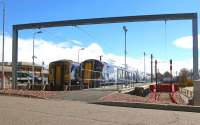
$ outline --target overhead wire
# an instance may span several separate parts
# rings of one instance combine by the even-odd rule
[[[50,34],[50,37],[53,37],[57,39],[58,41],[59,42],[62,37],[57,35],[56,34],[51,32],[45,28],[44,28],[40,29],[40,30],[44,31],[49,34]],[[64,36],[63,38],[65,39]]]
[[[94,40],[98,41],[97,40],[94,36],[84,29],[81,28],[77,25],[73,26],[80,31],[85,34],[89,37],[90,37],[90,39]]]
[[[103,40],[99,40],[91,33],[77,25],[73,26],[78,30],[87,35],[90,39],[95,41],[96,42],[102,41]],[[103,43],[108,45],[105,45],[110,49],[114,49],[112,48],[106,43],[108,42],[105,42]]]
[[[166,57],[167,57],[167,21],[165,18],[164,23],[164,49],[163,56]],[[150,55],[154,53],[150,53],[144,52],[147,54],[145,55]],[[159,59],[159,57],[157,57],[154,55],[153,54],[154,59],[157,58]],[[142,51],[141,53],[143,53]],[[138,53],[137,55],[139,55]],[[162,53],[162,52],[161,51],[161,53]]]

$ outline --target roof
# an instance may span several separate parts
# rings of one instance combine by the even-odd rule
[[[80,64],[77,62],[75,62],[71,60],[65,59],[60,59],[62,60],[58,60],[56,61],[50,62],[50,64],[55,63],[67,63],[65,62],[69,63],[67,62],[71,63],[75,63]]]
[[[98,62],[103,64],[104,63],[99,60],[95,59],[88,59],[84,61],[81,63],[89,62],[93,61]]]
[[[32,66],[32,62],[18,62],[18,66]],[[4,66],[12,66],[12,62],[4,62]],[[39,64],[35,64],[35,66],[41,67],[43,66]],[[0,62],[0,65],[2,65],[2,62]]]

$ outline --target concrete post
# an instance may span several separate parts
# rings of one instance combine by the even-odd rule
[[[193,95],[194,105],[196,105],[200,106],[200,80],[196,80],[193,82],[194,86],[194,91]]]

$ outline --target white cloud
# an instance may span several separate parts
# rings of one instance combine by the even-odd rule
[[[38,58],[34,61],[39,64],[43,64],[42,63],[43,60],[47,66],[51,61],[53,61],[63,59],[70,59],[74,61],[77,61],[78,55],[78,50],[83,47],[79,45],[75,45],[71,47],[69,45],[69,41],[67,42],[56,43],[52,41],[47,41],[40,39],[35,39],[35,55]],[[110,53],[105,53],[102,48],[98,43],[94,42],[93,42],[83,50],[80,51],[80,62],[85,60],[86,59],[99,59],[99,55],[103,55],[103,61],[110,62],[118,66],[124,66],[124,56],[114,55],[116,54]],[[32,62],[32,39],[23,39],[19,38],[19,43],[18,47],[19,53],[18,61],[25,61]],[[127,63],[129,68],[132,69],[136,70],[143,71],[143,58],[141,55],[141,58],[135,58],[127,57]],[[173,61],[173,70],[175,71],[179,71],[182,67],[190,69],[192,68],[192,59],[187,59],[189,60],[181,60]],[[5,61],[12,61],[12,40],[10,36],[6,36],[5,39]],[[160,72],[170,71],[169,70],[169,61],[165,62],[162,60],[158,60],[158,68]],[[146,57],[146,72],[150,72],[150,58]],[[2,45],[1,36],[0,38],[0,45]],[[1,48],[0,52],[1,54],[2,48],[1,47],[0,50]],[[0,58],[1,60],[1,56],[0,54]]]
[[[70,40],[74,43],[73,44],[81,46],[82,45],[83,45],[81,41],[74,40]]]
[[[186,37],[182,37],[178,39],[176,39],[173,43],[174,45],[178,47],[187,49],[191,49],[193,44],[193,40],[192,36],[184,36]],[[198,35],[198,41],[200,41],[200,35]]]

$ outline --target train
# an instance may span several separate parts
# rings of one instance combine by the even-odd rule
[[[63,59],[65,60],[58,60],[50,63],[49,66],[49,74],[48,78],[49,88],[51,90],[64,90],[88,88],[96,88],[102,86],[117,84],[121,84],[125,83],[127,84],[142,81],[142,77],[138,72],[130,70],[124,70],[126,69],[109,63],[94,59],[88,59],[80,63],[75,62],[71,60],[67,60]]]
[[[65,60],[58,60],[50,63],[49,66],[49,73],[48,77],[49,89],[52,90],[62,90],[69,89],[65,87],[80,85],[79,84],[80,80],[79,69],[80,64],[75,62],[71,60],[67,60],[63,59]]]

